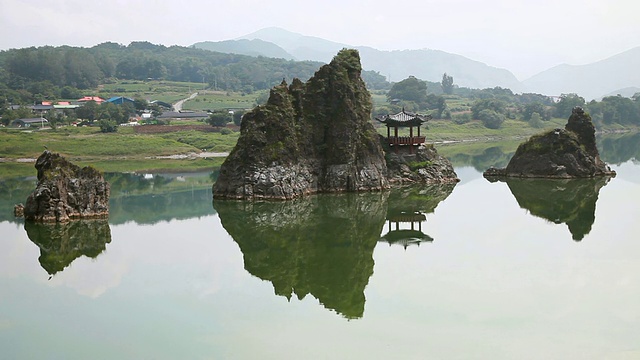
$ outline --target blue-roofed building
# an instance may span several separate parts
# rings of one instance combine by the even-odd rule
[[[130,98],[122,96],[118,96],[120,97],[113,97],[105,101],[118,105],[121,105],[125,103],[129,103],[134,104],[134,100]]]

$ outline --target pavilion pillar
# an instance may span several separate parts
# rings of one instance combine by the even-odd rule
[[[394,128],[394,133],[395,139],[394,144],[395,152],[398,153],[398,128],[396,125]]]
[[[413,154],[413,126],[410,126],[410,134],[409,138],[410,144],[410,154]]]

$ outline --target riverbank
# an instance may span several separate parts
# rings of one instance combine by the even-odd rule
[[[45,148],[60,153],[70,160],[82,166],[91,165],[105,172],[187,172],[213,169],[220,166],[224,159],[233,148],[239,136],[238,131],[202,131],[184,128],[185,122],[177,122],[173,125],[167,125],[167,130],[177,130],[158,133],[144,133],[135,131],[132,127],[120,127],[117,133],[103,134],[97,128],[89,127],[80,128],[66,127],[56,129],[32,130],[0,129],[0,179],[35,175],[33,163]],[[486,148],[498,146],[506,151],[516,148],[518,144],[530,136],[546,129],[564,126],[560,119],[547,122],[545,129],[530,128],[526,123],[515,120],[507,120],[501,129],[496,130],[484,128],[478,121],[459,125],[447,120],[434,120],[427,123],[427,129],[423,130],[428,143],[435,144],[441,154],[455,162],[455,155],[459,148],[471,153],[482,153]],[[633,133],[637,128],[607,128],[602,134]],[[377,130],[386,136],[386,128],[382,127]]]

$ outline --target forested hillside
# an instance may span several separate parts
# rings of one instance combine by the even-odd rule
[[[268,89],[285,79],[290,82],[295,76],[305,82],[322,64],[318,62],[306,61],[291,61],[280,59],[220,53],[187,47],[155,45],[147,42],[133,42],[127,46],[114,43],[105,43],[89,48],[81,48],[65,46],[16,49],[0,52],[0,100],[16,103],[30,103],[44,99],[65,97],[64,92],[69,93],[79,89],[92,89],[103,83],[116,79],[146,80],[150,79],[206,83],[209,87],[221,90],[251,92],[255,90]],[[364,72],[363,77],[371,89],[388,86],[383,76],[374,72]]]
[[[0,52],[0,116],[6,115],[10,104],[34,105],[46,101],[57,101],[63,99],[76,99],[85,95],[97,95],[109,84],[153,80],[203,84],[202,88],[249,95],[258,90],[270,89],[284,79],[290,84],[294,76],[306,82],[323,63],[311,61],[300,61],[222,53],[187,47],[154,45],[148,42],[134,42],[126,46],[114,43],[105,43],[89,48],[81,48],[65,46],[16,49]],[[398,112],[402,109],[430,114],[436,119],[450,119],[458,125],[479,119],[484,126],[495,129],[500,128],[506,119],[522,119],[537,128],[545,128],[545,122],[554,117],[566,119],[574,106],[582,106],[592,115],[594,122],[599,129],[616,126],[640,126],[640,93],[630,98],[615,96],[606,97],[599,102],[588,102],[578,94],[563,94],[555,104],[550,97],[533,93],[517,94],[506,88],[471,89],[459,86],[457,78],[443,73],[441,83],[425,81],[413,76],[390,85],[378,72],[364,71],[362,76],[368,88],[376,98],[374,116]],[[121,116],[104,116],[117,123],[125,122],[130,114],[122,113]],[[29,114],[4,116],[2,123],[7,125],[9,120]],[[70,119],[76,117],[84,119],[95,118],[77,113],[66,115]]]

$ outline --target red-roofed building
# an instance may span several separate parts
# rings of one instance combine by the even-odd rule
[[[105,101],[105,100],[99,97],[95,96],[84,96],[83,98],[76,100],[79,102],[95,101],[97,103],[101,103]]]

